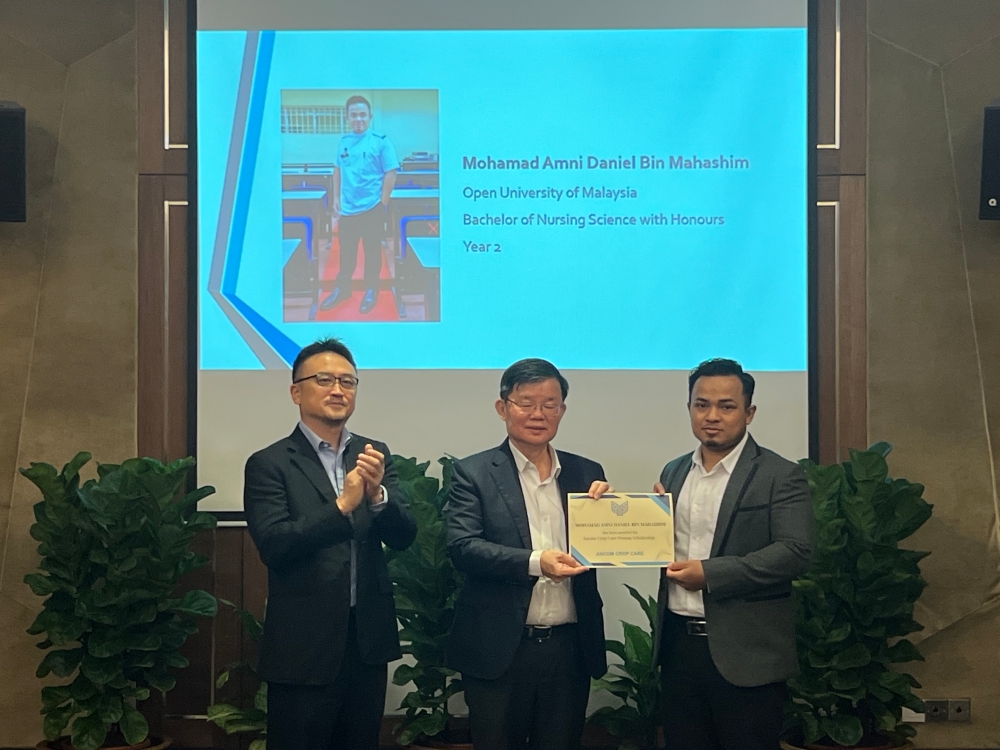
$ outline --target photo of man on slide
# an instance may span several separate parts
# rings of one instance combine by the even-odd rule
[[[335,289],[320,303],[320,310],[329,310],[352,296],[351,281],[356,267],[359,239],[363,244],[365,257],[364,266],[364,293],[359,309],[360,314],[368,314],[375,307],[379,274],[382,263],[382,243],[386,235],[386,223],[389,202],[399,165],[394,145],[384,134],[371,129],[371,104],[364,96],[354,95],[345,104],[350,131],[341,138],[333,172],[333,214],[339,216],[340,260]]]
[[[287,90],[282,90],[283,315],[285,322],[391,322],[440,320],[439,234],[438,105],[436,90]]]

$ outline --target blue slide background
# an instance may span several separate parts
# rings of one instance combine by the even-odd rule
[[[239,177],[252,187],[232,224],[245,223],[245,233],[228,238],[226,276],[239,299],[293,348],[327,334],[343,337],[366,368],[502,368],[524,356],[543,356],[568,369],[686,369],[707,356],[731,355],[753,370],[806,370],[807,354],[807,38],[805,28],[594,31],[274,32],[269,61],[258,59],[257,75],[266,70],[266,89],[259,90],[259,143],[254,153],[242,152]],[[281,254],[281,89],[438,89],[441,163],[441,321],[424,323],[282,323]],[[198,31],[200,369],[261,369],[261,364],[206,290],[231,139],[246,32]],[[750,170],[550,171],[487,172],[462,169],[462,156],[575,158],[589,153],[603,158],[630,154],[734,156],[751,160]],[[463,227],[463,214],[598,213],[641,215],[660,212],[726,217],[723,227]],[[639,199],[620,201],[466,200],[463,187],[489,188],[504,185],[525,188],[595,186],[637,189]],[[466,253],[462,240],[503,243],[503,253]]]

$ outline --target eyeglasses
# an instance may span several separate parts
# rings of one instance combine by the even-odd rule
[[[338,376],[330,373],[320,372],[309,376],[294,380],[292,384],[298,384],[310,379],[314,379],[319,386],[323,388],[331,388],[338,382],[344,391],[352,391],[357,388],[359,381],[357,377],[350,375],[344,375]]]
[[[553,416],[557,414],[564,408],[565,404],[563,403],[546,402],[541,404],[537,404],[533,402],[516,402],[508,399],[503,399],[518,411],[527,414],[533,414],[537,409],[541,409],[544,414],[548,416]]]

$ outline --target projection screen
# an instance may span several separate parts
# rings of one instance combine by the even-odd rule
[[[666,461],[695,447],[686,411],[687,374],[701,359],[733,357],[757,377],[755,439],[792,460],[807,455],[809,443],[809,115],[807,3],[782,0],[531,0],[473,4],[462,0],[285,0],[199,0],[197,10],[197,479],[219,490],[200,505],[232,523],[241,519],[243,463],[251,453],[292,432],[298,414],[289,397],[290,363],[300,347],[324,336],[340,336],[357,357],[360,381],[351,430],[384,440],[395,453],[435,462],[442,455],[461,457],[498,445],[506,434],[494,410],[501,371],[517,359],[542,356],[557,365],[569,380],[568,409],[554,445],[600,461],[617,490],[648,492]],[[387,210],[374,308],[362,313],[364,263],[360,256],[344,303],[323,309],[340,273],[340,221],[334,206],[333,173],[350,127],[345,104],[354,95],[370,102],[371,129],[390,144],[399,168]],[[620,632],[619,619],[640,617],[621,583],[655,593],[655,571],[601,574],[609,638]]]

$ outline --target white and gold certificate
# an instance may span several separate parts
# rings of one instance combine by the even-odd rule
[[[671,496],[646,493],[609,493],[596,500],[584,494],[568,494],[568,531],[570,554],[582,564],[591,567],[620,567],[665,566],[674,560],[674,527]]]

